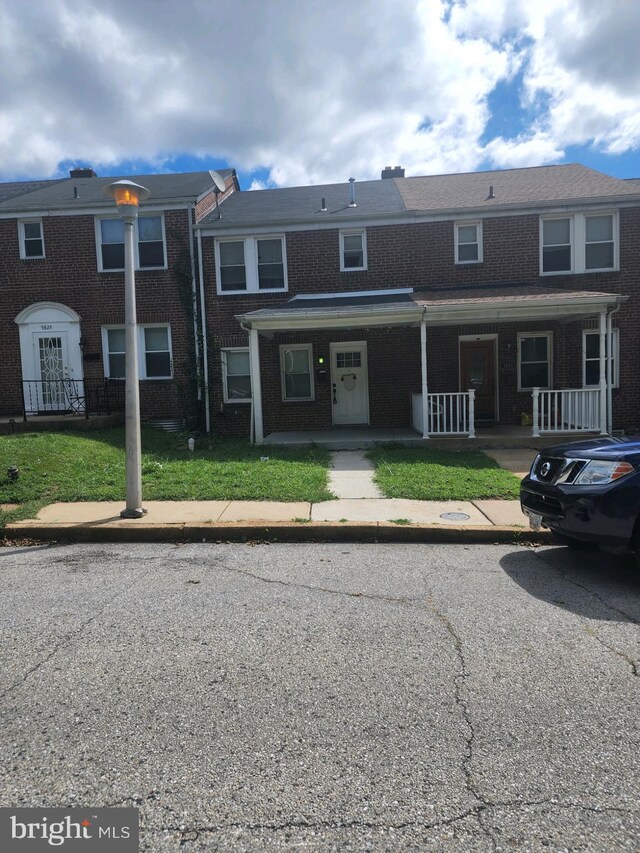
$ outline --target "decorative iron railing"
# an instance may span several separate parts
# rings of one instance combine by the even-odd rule
[[[105,414],[124,410],[125,392],[125,384],[123,380],[100,379],[59,379],[55,380],[22,380],[23,420],[27,420],[29,416],[51,414],[83,416],[88,419],[90,415]]]

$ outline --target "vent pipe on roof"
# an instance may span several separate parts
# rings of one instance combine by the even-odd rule
[[[74,186],[74,199],[78,199],[79,197],[78,189],[77,186]]]
[[[347,180],[349,180],[350,186],[350,196],[349,207],[355,207],[357,206],[355,198],[355,178],[351,177]]]
[[[326,203],[326,199],[323,197],[321,200],[321,210],[322,212],[326,212],[327,210]]]
[[[489,189],[489,193],[486,200],[492,200],[496,198],[494,194],[494,189],[493,185],[490,185]]]

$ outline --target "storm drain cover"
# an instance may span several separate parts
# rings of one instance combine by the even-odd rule
[[[460,512],[448,512],[442,513],[439,517],[444,520],[453,521],[465,521],[470,519],[470,516],[468,514]]]

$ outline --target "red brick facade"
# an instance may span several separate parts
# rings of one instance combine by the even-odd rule
[[[614,319],[614,327],[620,328],[620,388],[613,391],[614,429],[640,427],[640,381],[637,370],[640,335],[640,240],[640,207],[620,208],[620,269],[614,272],[540,276],[539,214],[494,217],[483,219],[483,262],[458,266],[454,261],[454,220],[366,227],[367,270],[340,272],[339,229],[292,230],[285,233],[289,292],[239,295],[216,295],[214,237],[203,237],[203,262],[210,349],[210,393],[213,429],[224,434],[249,435],[249,407],[243,403],[224,404],[220,348],[248,345],[248,337],[239,326],[236,315],[280,304],[293,295],[401,288],[451,288],[450,295],[455,296],[455,287],[481,286],[507,282],[538,284],[570,291],[597,291],[630,296]],[[330,341],[367,340],[368,346],[369,405],[371,427],[410,426],[410,392],[420,392],[421,380],[419,331],[414,328],[368,329],[274,335],[260,338],[261,376],[265,435],[274,430],[329,429],[332,424],[330,380],[316,381],[314,402],[282,402],[279,345],[283,343],[312,343],[314,360],[323,355],[328,365]],[[582,388],[582,331],[594,327],[592,317],[570,322],[483,323],[428,329],[428,379],[430,392],[459,391],[459,336],[497,335],[497,359],[499,423],[518,424],[523,412],[532,412],[531,391],[517,391],[517,341],[519,332],[548,331],[553,333],[553,388]]]

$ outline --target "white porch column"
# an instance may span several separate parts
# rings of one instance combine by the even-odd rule
[[[423,429],[423,439],[429,439],[428,418],[429,409],[428,404],[427,362],[427,342],[426,325],[423,319],[420,326],[421,338],[421,373]]]
[[[260,446],[264,440],[260,374],[259,341],[258,331],[252,328],[249,332],[250,362],[250,368],[254,423],[254,431],[255,443]]]
[[[613,374],[613,341],[612,318],[611,311],[607,315],[607,351],[608,355],[607,366],[607,430],[610,435],[612,431],[612,391],[614,379]]]
[[[540,387],[535,387],[532,392],[533,408],[533,422],[532,437],[540,437],[539,410]]]
[[[607,315],[606,310],[599,313],[599,362],[600,366],[599,387],[600,391],[599,408],[600,434],[607,435],[607,381],[606,350],[606,337]]]

